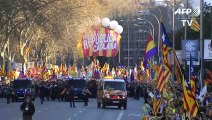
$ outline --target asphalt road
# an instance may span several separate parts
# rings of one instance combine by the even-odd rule
[[[49,101],[44,101],[44,105],[41,105],[39,99],[37,98],[34,102],[36,111],[33,117],[33,120],[141,120],[142,110],[141,112],[141,107],[143,104],[143,99],[142,97],[139,101],[137,100],[133,100],[130,98],[128,98],[128,107],[126,110],[122,109],[119,109],[115,106],[110,107],[106,107],[105,109],[101,108],[97,108],[96,99],[90,99],[87,107],[83,107],[84,103],[82,102],[76,102],[76,108],[70,108],[69,106],[69,102]],[[20,106],[22,102],[17,102],[9,104],[6,104],[6,99],[0,98],[0,120],[22,120],[22,114],[20,110]]]

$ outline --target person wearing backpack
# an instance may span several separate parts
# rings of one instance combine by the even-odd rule
[[[34,115],[35,109],[34,104],[32,102],[30,97],[26,97],[26,101],[22,103],[20,108],[23,113],[22,118],[23,116],[23,120],[32,120],[32,116]]]

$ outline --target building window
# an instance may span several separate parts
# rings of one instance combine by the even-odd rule
[[[129,54],[127,53],[129,52],[125,51],[124,54],[126,56]]]
[[[140,51],[140,55],[143,56],[144,52],[145,51]]]

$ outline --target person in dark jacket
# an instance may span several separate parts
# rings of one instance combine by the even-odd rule
[[[45,94],[47,101],[51,100],[50,99],[50,89],[51,88],[47,87],[45,89],[46,96]]]
[[[87,87],[85,87],[82,92],[82,94],[84,98],[84,106],[88,106],[88,100],[89,94],[91,94],[89,90],[88,91]]]
[[[9,85],[6,89],[6,92],[7,104],[10,104],[10,100],[12,93],[12,91]]]
[[[140,94],[140,86],[139,84],[136,88],[136,99],[139,100]]]
[[[57,93],[56,88],[57,87],[53,82],[53,85],[51,85],[50,90],[51,100],[55,101],[56,97],[56,91]]]
[[[23,113],[23,114],[22,117],[23,115],[23,120],[32,120],[32,117],[35,111],[35,109],[34,105],[31,101],[30,97],[27,97],[25,102],[23,103],[22,104],[20,108]]]
[[[70,107],[73,107],[71,106],[75,107],[74,96],[74,90],[73,86],[71,86],[69,91],[70,101]]]
[[[42,83],[39,89],[39,95],[41,102],[42,105],[44,100],[46,90],[43,84]]]

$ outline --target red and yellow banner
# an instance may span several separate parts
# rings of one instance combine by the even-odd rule
[[[119,45],[118,45],[121,38],[121,36],[117,33],[114,31],[108,28],[96,28],[89,34],[83,34],[82,41],[82,45],[84,57],[95,56],[115,57],[119,50]]]

